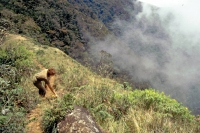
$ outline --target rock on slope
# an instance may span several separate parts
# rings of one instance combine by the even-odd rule
[[[71,114],[66,115],[65,119],[59,123],[58,124],[58,132],[61,133],[104,133],[99,127],[96,123],[91,115],[85,108],[76,106],[72,112]]]

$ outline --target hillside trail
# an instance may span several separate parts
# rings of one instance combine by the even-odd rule
[[[41,96],[40,102],[34,109],[30,111],[26,117],[26,120],[29,122],[26,127],[27,133],[42,133],[45,131],[43,131],[41,126],[42,122],[42,116],[41,118],[44,109],[51,107],[52,103],[56,98],[55,99],[54,95],[48,87],[46,93],[45,98],[42,98]],[[58,94],[58,98],[62,97],[63,93],[63,90],[61,89],[59,89],[55,92]],[[50,78],[50,83],[53,87],[54,86],[55,78],[56,80],[57,76],[54,76]],[[47,69],[44,67],[35,60],[34,59],[35,64],[39,67],[41,68],[39,69]],[[37,89],[36,87],[35,89]]]
[[[50,108],[52,105],[52,104],[56,99],[57,98],[53,97],[54,95],[49,88],[47,88],[46,93],[46,94],[45,98],[40,97],[39,101],[39,105],[38,103],[35,108],[30,111],[26,116],[26,122],[28,122],[25,129],[26,131],[26,133],[44,133],[41,126],[42,122],[42,117],[41,117],[43,113],[46,108]],[[59,82],[57,83],[56,84],[56,92],[58,96],[58,99],[62,98],[63,93],[64,95],[63,86],[61,86]],[[23,41],[28,40],[25,37],[17,35],[11,34],[6,35],[10,37],[14,40],[19,41]],[[50,82],[51,85],[54,86],[55,80],[59,78],[59,75],[58,75],[51,77]],[[39,67],[41,69],[39,70],[47,69],[35,59],[34,61],[35,65]],[[37,89],[35,86],[34,89]],[[33,52],[32,50],[29,51]],[[36,48],[37,50],[37,47]]]

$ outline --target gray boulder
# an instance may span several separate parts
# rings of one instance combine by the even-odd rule
[[[70,114],[66,115],[65,119],[60,122],[57,127],[58,127],[58,133],[104,133],[96,123],[94,120],[94,119],[86,109],[82,107],[78,107],[78,106],[74,108],[74,109]]]

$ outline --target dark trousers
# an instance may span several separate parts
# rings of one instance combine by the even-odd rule
[[[46,92],[46,88],[43,86],[42,81],[37,81],[39,80],[33,82],[33,83],[39,90],[39,94],[43,97],[45,97]]]

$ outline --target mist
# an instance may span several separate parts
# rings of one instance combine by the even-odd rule
[[[111,54],[113,63],[117,66],[128,71],[135,80],[142,81],[147,81],[157,90],[165,92],[165,94],[170,96],[183,104],[192,110],[194,114],[199,114],[200,102],[199,93],[200,95],[200,47],[199,38],[200,28],[197,27],[200,23],[200,17],[197,16],[200,11],[198,8],[199,3],[196,1],[180,3],[177,5],[169,6],[171,5],[158,7],[154,5],[138,2],[134,2],[135,6],[135,10],[130,12],[132,15],[132,20],[127,21],[116,19],[112,26],[113,31],[117,29],[117,37],[112,35],[107,36],[104,40],[99,40],[91,39],[91,49],[92,53],[98,53],[103,50]],[[98,54],[95,54],[98,58]]]

